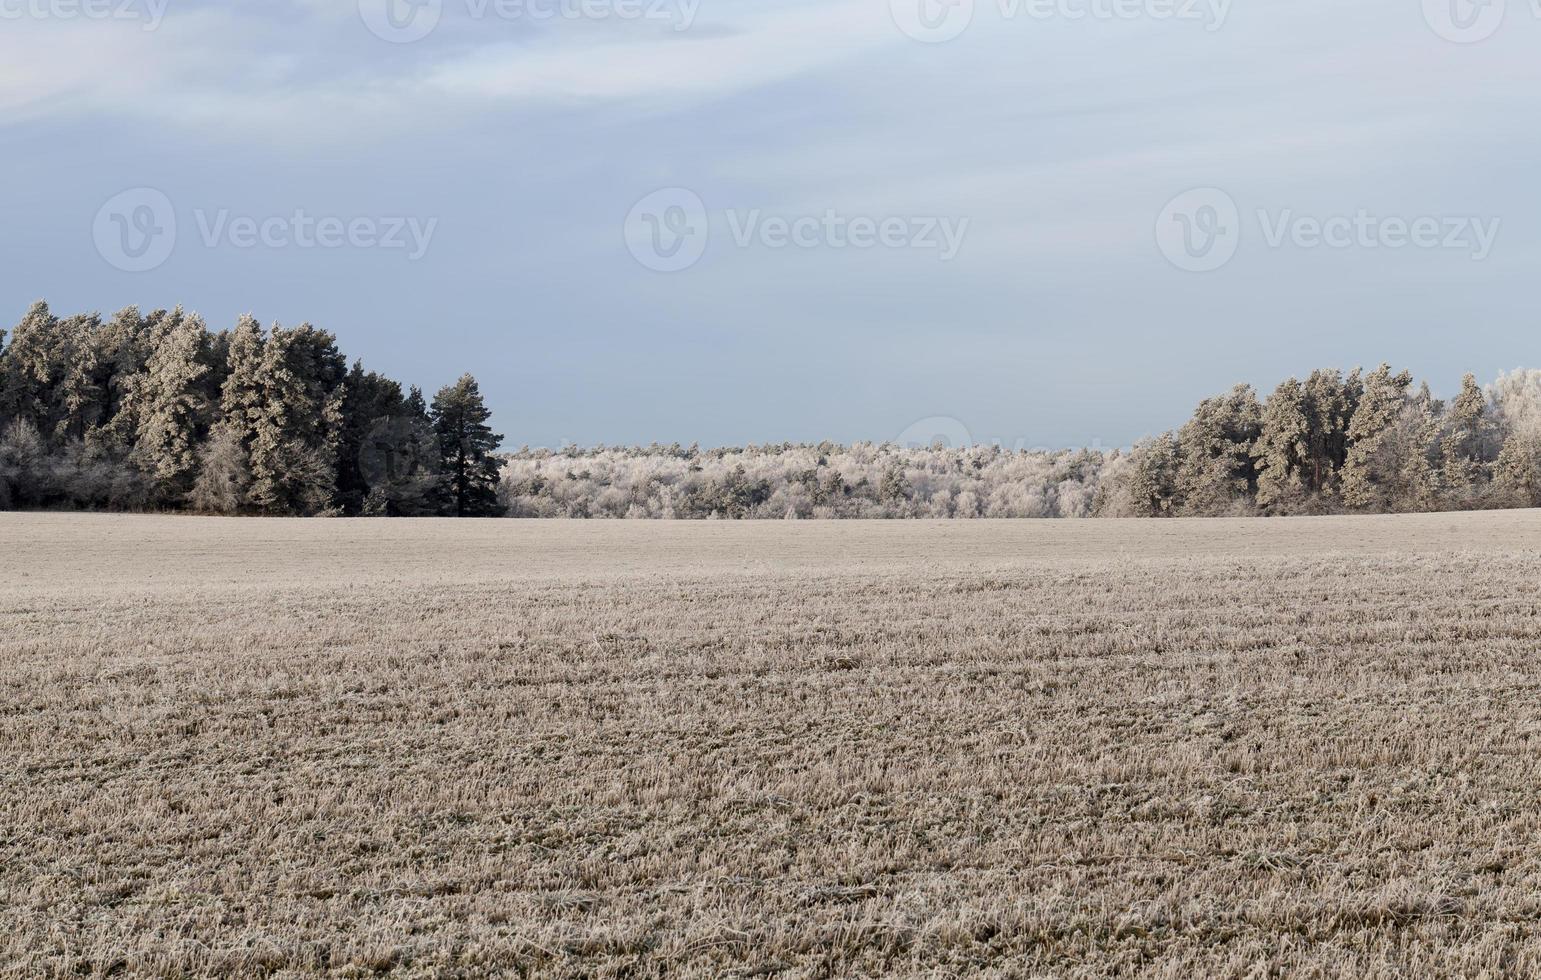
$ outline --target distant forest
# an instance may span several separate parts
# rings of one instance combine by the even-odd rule
[[[345,361],[332,334],[307,325],[266,329],[248,315],[227,331],[211,332],[199,317],[179,309],[142,314],[130,307],[105,320],[97,313],[58,318],[40,301],[7,336],[0,330],[0,508],[184,509],[219,514],[429,516],[499,516],[497,436],[486,424],[490,415],[470,374],[438,391],[430,404],[419,391]]]
[[[1469,374],[1456,397],[1443,402],[1405,372],[1320,370],[1282,383],[1263,400],[1246,384],[1202,402],[1184,426],[1123,451],[1015,451],[996,446],[788,444],[719,449],[673,446],[518,451],[504,456],[476,381],[468,374],[427,401],[421,392],[346,361],[331,334],[308,325],[264,328],[250,316],[217,333],[183,310],[56,316],[38,302],[12,331],[0,331],[0,508],[180,510],[220,514],[702,519],[1167,517],[1405,512],[1541,506],[1541,370],[1506,373],[1484,388]]]

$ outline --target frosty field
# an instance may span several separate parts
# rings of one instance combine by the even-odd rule
[[[174,975],[844,976],[848,975],[1265,976],[1516,975],[1541,969],[1541,513],[1229,521],[815,522],[314,521],[0,514],[0,974]]]

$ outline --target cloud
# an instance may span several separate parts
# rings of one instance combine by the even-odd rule
[[[889,21],[874,15],[882,6],[858,0],[763,10],[734,21],[732,26],[705,24],[684,33],[664,30],[646,35],[593,41],[574,32],[545,44],[496,44],[440,64],[426,78],[430,88],[451,95],[523,103],[551,100],[565,102],[603,101],[682,102],[732,95],[749,88],[801,75],[857,57],[874,47],[905,43]]]
[[[416,44],[391,45],[369,34],[352,1],[292,0],[267,6],[172,8],[153,31],[142,22],[26,19],[8,23],[0,39],[0,124],[101,113],[200,128],[292,139],[365,136],[370,128],[397,129],[406,119],[431,120],[446,112],[501,106],[533,107],[601,102],[644,103],[662,109],[724,96],[841,63],[883,43],[902,43],[882,7],[860,0],[763,8],[734,7],[714,19],[690,0],[688,30],[675,21],[492,16],[494,0],[451,0],[438,31]]]

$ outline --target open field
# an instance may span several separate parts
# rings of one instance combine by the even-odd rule
[[[1189,522],[789,523],[306,521],[0,514],[0,970],[7,974],[663,975],[1493,975],[1541,973],[1541,513]]]

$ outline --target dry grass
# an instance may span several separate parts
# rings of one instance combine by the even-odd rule
[[[1530,513],[1269,522],[829,524],[307,522],[0,515],[0,968],[9,974],[662,975],[1510,975],[1540,972],[1541,670],[1541,519]]]

